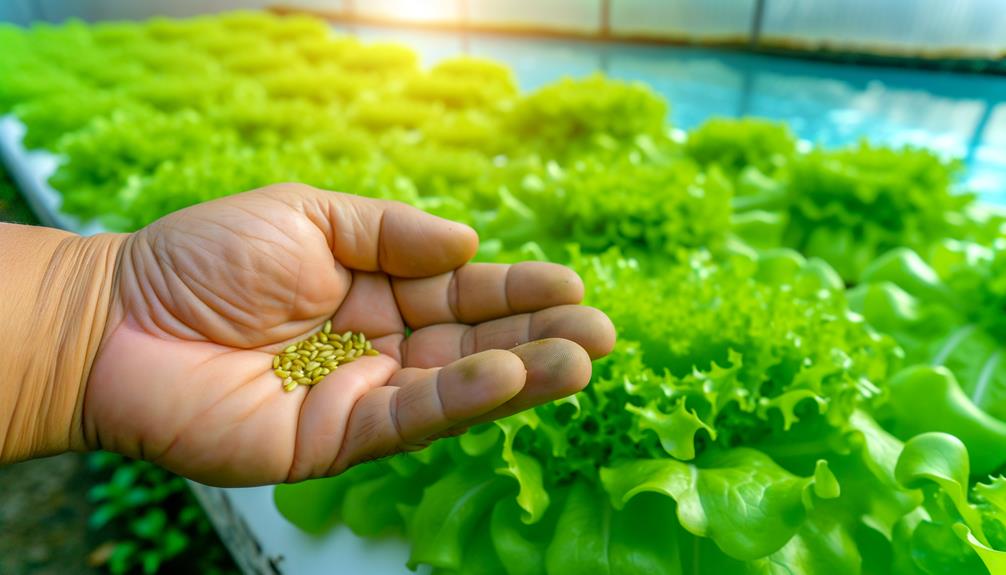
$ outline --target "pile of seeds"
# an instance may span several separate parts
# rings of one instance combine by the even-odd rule
[[[303,341],[290,345],[274,357],[272,366],[275,374],[282,379],[282,385],[287,392],[292,391],[299,385],[314,385],[340,366],[365,355],[374,356],[379,353],[365,337],[363,333],[355,333],[348,331],[341,334],[331,334],[331,321],[327,321],[322,329]]]

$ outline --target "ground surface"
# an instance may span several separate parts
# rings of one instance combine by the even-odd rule
[[[0,468],[0,573],[7,575],[61,575],[96,574],[101,572],[88,565],[88,557],[99,544],[87,527],[87,520],[92,508],[86,498],[86,493],[95,480],[86,468],[84,455],[72,453],[50,458],[26,462]]]

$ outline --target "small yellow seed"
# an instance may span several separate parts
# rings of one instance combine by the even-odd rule
[[[315,385],[342,365],[349,363],[365,355],[372,356],[380,355],[364,334],[347,331],[341,334],[331,334],[331,323],[329,319],[321,331],[315,333],[306,339],[290,345],[274,357],[272,363],[274,373],[282,379],[284,390],[291,391],[300,385],[308,386]]]

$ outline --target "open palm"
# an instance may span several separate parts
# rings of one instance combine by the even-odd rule
[[[408,207],[287,183],[195,206],[163,218],[129,237],[118,261],[113,309],[86,389],[83,408],[84,433],[89,445],[149,459],[190,478],[216,485],[248,485],[292,481],[338,473],[350,465],[406,449],[420,448],[434,439],[580,390],[590,378],[590,358],[608,353],[614,341],[614,328],[600,311],[578,305],[584,288],[574,272],[550,263],[468,264],[479,243],[472,229]],[[317,386],[285,392],[271,368],[273,354],[316,331],[330,317],[335,331],[362,331],[381,353],[341,366]]]

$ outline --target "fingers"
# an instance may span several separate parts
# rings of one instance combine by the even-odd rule
[[[355,463],[380,457],[406,449],[422,447],[428,438],[465,420],[485,413],[502,405],[512,398],[525,386],[526,368],[518,356],[501,350],[493,350],[464,358],[443,368],[422,370],[403,369],[391,384],[371,390],[358,401],[350,415],[344,442],[330,472],[337,473]]]
[[[336,473],[354,464],[400,451],[423,447],[435,438],[476,423],[501,417],[580,391],[590,379],[590,359],[584,350],[569,340],[549,339],[526,344],[509,351],[497,350],[486,351],[460,359],[441,369],[404,369],[394,376],[389,385],[371,390],[357,403],[350,416],[345,442],[329,472]]]
[[[586,386],[590,379],[592,371],[591,359],[585,349],[570,341],[559,339],[536,340],[514,348],[509,351],[519,357],[527,369],[526,384],[519,393],[501,406],[486,413],[476,416],[449,430],[463,429],[469,426],[505,417],[579,392]]]
[[[466,225],[437,217],[402,203],[371,199],[352,195],[320,190],[306,186],[291,185],[303,199],[305,212],[330,240],[332,251],[337,260],[346,266],[360,271],[382,271],[393,276],[408,277],[422,277],[444,273],[462,265],[473,257],[478,245],[478,237],[474,230]]]
[[[580,346],[594,359],[610,353],[615,341],[615,330],[610,320],[600,311],[591,307],[575,305],[562,305],[527,314],[519,314],[470,326],[458,324],[440,324],[419,329],[403,341],[402,348],[402,366],[428,368],[446,365],[462,357],[490,349],[508,349],[535,340],[547,338],[560,338],[572,341]]]
[[[346,424],[356,404],[372,390],[383,387],[400,368],[394,359],[383,354],[376,356],[367,356],[341,366],[329,375],[319,384],[306,389],[296,389],[294,394],[303,396],[298,422],[294,456],[288,476],[288,482],[326,475],[332,460],[332,450],[346,441]]]
[[[337,332],[348,330],[363,332],[372,340],[391,334],[403,334],[404,326],[395,301],[388,276],[380,273],[354,272],[352,276],[352,284],[337,312],[332,318],[332,328]]]
[[[584,290],[582,282],[575,272],[565,266],[544,262],[523,262],[514,265],[470,263],[450,272],[436,276],[416,279],[394,279],[393,286],[396,300],[401,313],[407,324],[414,329],[441,323],[475,323],[523,312],[531,312],[558,305],[580,303]]]

